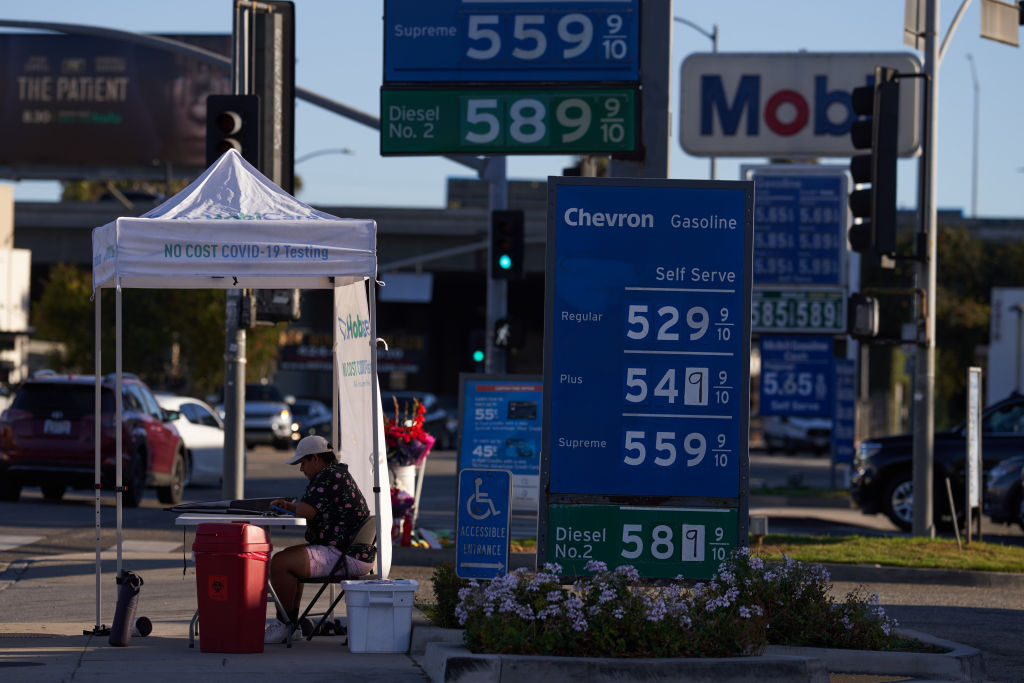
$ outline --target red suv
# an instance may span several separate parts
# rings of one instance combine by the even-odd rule
[[[0,416],[0,500],[17,501],[23,486],[39,486],[46,500],[59,501],[67,488],[90,489],[94,487],[95,457],[94,441],[95,409],[95,377],[46,374],[25,381],[19,388],[11,404]],[[137,508],[147,486],[155,486],[161,503],[176,504],[181,501],[187,472],[184,449],[180,436],[168,421],[176,416],[163,411],[147,386],[135,376],[123,375],[122,452],[123,505]],[[114,490],[116,440],[114,406],[115,385],[113,376],[106,376],[101,385],[101,480],[103,489]]]

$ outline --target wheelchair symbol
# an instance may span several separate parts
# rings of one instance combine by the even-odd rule
[[[480,487],[483,481],[479,476],[475,480],[475,493],[468,498],[466,507],[469,515],[476,520],[484,520],[492,516],[497,516],[501,514],[496,508],[488,493],[480,491]]]

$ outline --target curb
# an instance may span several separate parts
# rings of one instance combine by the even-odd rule
[[[855,674],[949,679],[963,681],[983,681],[987,677],[982,653],[974,648],[909,629],[898,629],[901,635],[946,649],[945,653],[890,652],[768,645],[761,656],[712,659],[639,659],[551,657],[504,655],[476,655],[464,648],[462,629],[446,629],[414,623],[410,646],[410,655],[420,660],[432,681],[521,681],[535,683],[531,678],[554,672],[558,680],[591,680],[638,681],[662,678],[684,681],[725,681],[774,680],[817,681],[819,664],[829,674]],[[803,660],[806,664],[794,667],[792,660]]]
[[[938,678],[962,681],[986,681],[986,670],[982,653],[975,648],[937,638],[931,635],[908,629],[898,629],[897,632],[904,636],[947,649],[946,653],[926,653],[869,651],[771,645],[765,648],[765,653],[816,658],[822,660],[830,673],[863,674],[911,676],[915,678]]]
[[[621,683],[631,681],[678,681],[682,683],[703,683],[712,680],[718,683],[747,683],[754,680],[770,683],[829,683],[828,673],[821,659],[794,656],[774,655],[728,658],[632,658],[527,656],[472,654],[464,646],[434,642],[427,645],[423,663],[424,670],[435,683],[483,682],[492,683],[535,683],[540,680],[585,680],[591,683]]]
[[[1024,574],[1015,573],[899,567],[872,565],[823,564],[830,574],[832,581],[931,584],[971,587],[1024,588]]]

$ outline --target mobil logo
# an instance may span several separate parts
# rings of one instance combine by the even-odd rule
[[[854,88],[872,83],[875,66],[888,66],[903,74],[920,74],[921,64],[915,55],[908,53],[802,53],[746,54],[703,53],[691,55],[684,61],[681,71],[680,143],[685,152],[696,156],[848,157],[855,153],[848,135],[853,118],[851,94]],[[901,156],[914,156],[920,148],[919,119],[920,79],[903,79],[900,90],[899,152]]]

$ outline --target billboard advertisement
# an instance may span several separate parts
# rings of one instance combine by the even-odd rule
[[[206,96],[231,92],[229,68],[218,67],[184,55],[135,44],[90,36],[62,35],[1,34],[0,39],[0,128],[0,165],[24,178],[68,177],[69,167],[118,169],[145,168],[201,169],[205,167]],[[230,35],[165,35],[223,55],[230,55]]]

